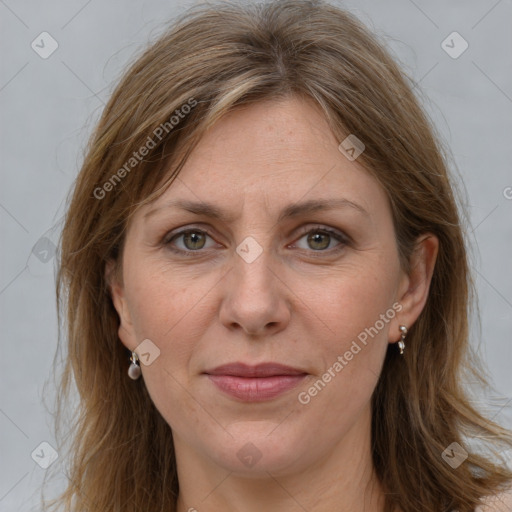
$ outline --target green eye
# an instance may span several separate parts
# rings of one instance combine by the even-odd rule
[[[202,249],[204,247],[205,243],[206,234],[204,232],[196,231],[189,231],[182,234],[183,242],[187,249],[192,250]]]
[[[311,248],[319,250],[323,250],[327,249],[330,243],[331,235],[324,233],[319,232],[315,232],[307,235],[307,241]]]
[[[342,233],[326,228],[306,228],[302,237],[295,243],[300,249],[311,250],[314,252],[331,251],[341,250],[348,242],[347,238]],[[305,239],[307,247],[300,247],[299,241]],[[336,245],[332,246],[331,243],[338,241]]]
[[[197,252],[199,252],[203,249],[207,249],[213,247],[215,244],[207,246],[207,239],[212,237],[205,231],[198,229],[189,229],[174,234],[173,236],[164,241],[164,245],[168,246],[172,251],[183,254]]]

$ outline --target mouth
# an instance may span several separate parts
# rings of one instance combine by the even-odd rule
[[[204,372],[217,389],[225,394],[244,402],[261,402],[273,399],[296,387],[308,374],[303,370],[275,363],[264,363],[253,366],[238,362],[220,366]]]

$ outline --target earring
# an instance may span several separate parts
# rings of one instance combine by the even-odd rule
[[[398,346],[400,351],[400,354],[403,354],[405,348],[405,344],[404,341],[408,331],[406,327],[407,326],[401,325],[400,324],[399,329],[401,332],[401,338],[398,342]]]
[[[132,351],[132,353],[130,359],[131,363],[128,370],[128,376],[133,380],[137,380],[141,375],[141,369],[139,363],[139,359],[136,353]]]

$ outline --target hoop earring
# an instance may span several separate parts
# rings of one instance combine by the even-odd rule
[[[139,359],[136,353],[132,351],[132,353],[130,359],[131,363],[128,370],[128,376],[133,380],[137,380],[141,375],[141,369],[139,363]]]
[[[408,331],[405,325],[401,325],[400,324],[399,329],[401,332],[401,338],[398,342],[398,346],[400,351],[400,355],[404,353],[405,345],[404,341]]]

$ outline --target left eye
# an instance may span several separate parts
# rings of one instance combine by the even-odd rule
[[[302,249],[312,249],[316,252],[324,251],[333,248],[331,243],[338,240],[338,245],[343,245],[345,241],[344,237],[340,234],[334,231],[325,228],[321,229],[317,228],[308,231],[304,236],[302,236],[299,240],[305,239],[308,247],[299,247]]]

